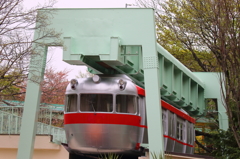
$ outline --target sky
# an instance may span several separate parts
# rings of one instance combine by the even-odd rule
[[[56,0],[57,2],[54,6],[54,8],[125,8],[127,4],[128,9],[129,8],[138,7],[133,4],[135,4],[135,0]],[[65,69],[69,71],[68,76],[68,80],[75,78],[77,74],[78,75],[80,71],[84,73],[87,69],[87,67],[83,66],[76,66],[70,65],[62,61],[62,49],[60,48],[49,48],[47,62],[47,67],[51,67],[55,69],[57,71],[61,71]],[[49,0],[24,0],[24,4],[23,4],[25,8],[30,8],[39,4],[43,4]]]
[[[54,7],[57,8],[125,8],[126,4],[135,4],[135,0],[56,0],[57,3],[56,3]],[[36,6],[36,4],[44,4],[44,2],[48,2],[48,0],[24,0],[24,5],[29,6]]]

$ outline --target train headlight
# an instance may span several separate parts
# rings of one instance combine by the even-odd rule
[[[100,76],[96,75],[95,74],[92,78],[92,79],[95,83],[99,83],[101,79]]]
[[[73,79],[70,81],[71,87],[74,91],[75,90],[77,85],[78,85],[78,81],[75,79]]]
[[[118,83],[120,90],[124,90],[126,86],[127,82],[122,79],[120,79]]]

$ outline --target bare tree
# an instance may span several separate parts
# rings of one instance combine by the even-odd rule
[[[42,48],[38,46],[43,46],[43,39],[52,38],[57,40],[55,41],[59,41],[60,33],[56,33],[54,29],[46,29],[50,25],[49,20],[54,12],[54,10],[47,10],[38,14],[37,15],[37,10],[52,7],[55,2],[51,0],[48,3],[41,6],[40,5],[30,9],[26,9],[22,6],[23,0],[1,0],[0,3],[0,100],[9,99],[13,99],[17,95],[23,93],[21,88],[24,85],[20,84],[27,78],[28,72],[28,68],[30,60],[30,56],[33,54],[37,54]],[[33,35],[34,31],[38,31],[38,36],[33,39]],[[37,25],[35,25],[37,21]]]
[[[222,92],[224,96],[223,98],[229,119],[230,129],[234,136],[239,148],[240,148],[240,74],[240,24],[240,0],[166,0],[162,1],[158,0],[138,0],[139,4],[145,7],[152,7],[156,9],[156,20],[159,32],[161,32],[165,29],[173,33],[168,35],[179,41],[185,49],[189,50],[194,58],[202,69],[204,71],[218,70],[222,72],[225,77],[225,79],[221,81],[226,91]],[[217,61],[217,68],[213,69],[211,67],[207,67],[206,63],[198,56],[197,52],[206,52],[206,55],[212,54],[215,58],[211,61]]]
[[[86,68],[85,73],[81,71],[80,70],[78,75],[76,75],[76,78],[85,78],[92,77],[95,75],[91,73],[90,73]]]
[[[69,82],[67,79],[67,74],[70,72],[66,70],[60,71],[53,71],[55,70],[51,67],[50,67],[48,68],[47,68],[45,73],[44,80],[41,87],[42,93],[41,102],[44,103],[60,104],[64,104],[64,100],[66,88],[69,83]]]
[[[66,88],[69,83],[67,76],[69,72],[68,70],[57,71],[53,68],[51,67],[49,67],[45,69],[44,79],[41,84],[41,89],[42,93],[41,98],[41,103],[54,104],[64,104],[64,100]],[[16,99],[20,101],[24,101],[25,97],[25,94],[23,93],[16,96]],[[26,92],[26,87],[27,83],[26,81],[22,83],[22,88],[21,92]],[[7,104],[5,101],[4,102]]]

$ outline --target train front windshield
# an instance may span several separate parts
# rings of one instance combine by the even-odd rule
[[[80,99],[80,111],[91,111],[96,112],[94,111],[101,112],[112,112],[113,110],[113,95],[111,94],[81,94]]]
[[[80,94],[80,111],[85,112],[113,112],[113,95],[111,94]],[[119,113],[128,113],[133,114],[137,113],[137,107],[138,103],[137,101],[137,97],[133,95],[116,95],[116,112]],[[78,110],[77,102],[78,100],[78,95],[76,94],[70,94],[66,96],[66,100],[65,107],[66,105],[65,111],[68,112],[77,112]]]
[[[137,111],[137,100],[136,96],[130,95],[117,95],[116,98],[116,111],[120,113],[128,113],[135,114]]]
[[[70,94],[66,96],[65,103],[65,111],[68,112],[76,112],[77,110],[77,101],[78,97],[77,94]]]

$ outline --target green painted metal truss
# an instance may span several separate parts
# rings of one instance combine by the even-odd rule
[[[156,64],[159,68],[161,97],[165,100],[170,103],[176,107],[181,108],[187,111],[192,116],[200,116],[204,115],[205,102],[204,97],[204,85],[199,79],[194,76],[192,72],[188,69],[176,59],[168,52],[162,47],[158,43],[157,46],[158,57],[144,57],[142,53],[142,49],[143,49],[141,45],[121,45],[121,39],[117,37],[112,37],[109,39],[110,43],[109,54],[95,54],[91,53],[91,55],[78,54],[74,53],[71,49],[64,49],[63,58],[64,61],[70,64],[77,65],[87,65],[90,72],[94,73],[107,74],[125,74],[129,76],[136,84],[144,88],[144,67],[154,67]],[[70,37],[65,37],[64,40],[65,47],[71,48],[72,38]],[[145,66],[142,65],[144,60]]]

